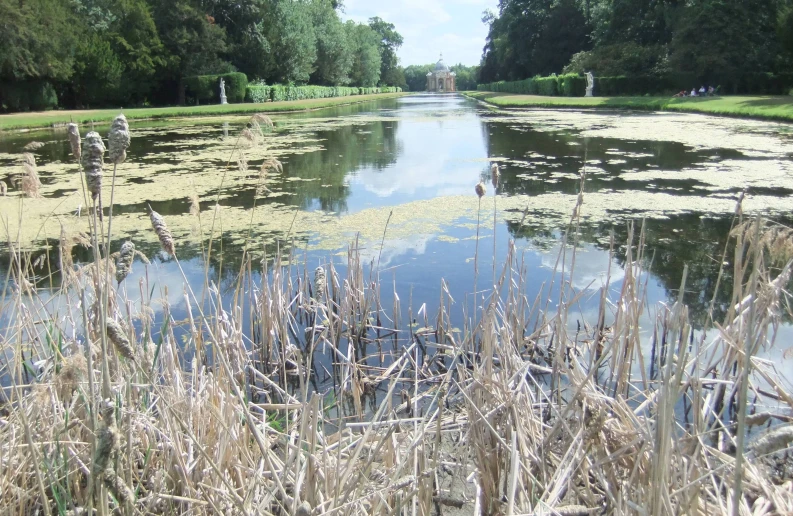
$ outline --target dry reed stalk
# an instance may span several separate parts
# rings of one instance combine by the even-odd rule
[[[41,183],[37,171],[37,167],[35,157],[29,153],[23,153],[23,173],[20,179],[20,188],[27,197],[36,198],[41,197],[40,191],[41,187]]]
[[[90,239],[84,233],[71,234],[62,223],[59,242],[59,269],[62,275],[62,286],[67,287],[75,282],[77,275],[75,270],[72,256],[72,252],[75,245],[81,245],[86,248],[91,247]]]
[[[270,192],[270,189],[266,185],[267,177],[269,172],[278,173],[283,173],[283,165],[278,159],[271,157],[264,161],[260,167],[259,178],[259,185],[257,188],[257,195],[260,195],[265,192]]]
[[[67,134],[72,153],[73,156],[78,163],[81,162],[81,141],[78,124],[73,123],[69,123],[67,127]]]
[[[151,224],[161,244],[163,250],[169,255],[175,257],[175,243],[173,237],[168,228],[163,217],[149,206],[149,213]]]
[[[198,195],[194,192],[189,196],[190,201],[189,214],[194,217],[199,217],[200,213],[200,201]]]
[[[7,194],[7,185],[4,181],[0,181],[0,196],[5,197]]]

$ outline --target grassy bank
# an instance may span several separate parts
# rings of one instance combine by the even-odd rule
[[[309,110],[399,97],[407,93],[385,93],[379,94],[278,102],[229,104],[223,105],[187,106],[123,109],[79,110],[52,111],[29,113],[20,113],[0,115],[0,130],[47,127],[69,123],[109,122],[122,111],[128,119],[150,119],[179,117],[246,114],[266,112],[271,113]]]
[[[0,305],[5,324],[0,331],[0,509],[2,514],[268,514],[280,515],[529,514],[730,514],[735,502],[743,514],[792,514],[793,500],[785,453],[793,425],[776,423],[764,437],[745,442],[749,427],[789,420],[793,400],[774,364],[756,357],[760,349],[773,346],[787,305],[791,265],[768,261],[790,253],[791,231],[770,222],[745,220],[740,204],[736,208],[732,244],[720,259],[733,255],[732,307],[723,321],[708,321],[714,332],[697,331],[682,302],[659,304],[647,328],[644,323],[651,256],[642,229],[631,230],[626,242],[611,242],[611,252],[624,243],[627,252],[618,276],[604,277],[597,310],[581,311],[582,292],[574,290],[579,214],[586,209],[583,175],[549,287],[537,290],[521,253],[511,243],[493,285],[477,284],[479,242],[469,278],[477,299],[452,299],[440,276],[441,295],[426,303],[396,289],[392,270],[382,276],[358,253],[389,238],[388,220],[378,243],[352,241],[345,258],[334,257],[312,271],[287,252],[291,228],[261,254],[258,241],[246,241],[239,275],[218,287],[209,256],[219,252],[221,205],[202,216],[197,195],[189,207],[206,266],[204,276],[189,282],[179,261],[180,246],[159,214],[148,214],[163,251],[151,262],[127,242],[116,255],[103,255],[121,244],[112,215],[113,189],[107,164],[104,187],[96,181],[104,150],[96,134],[89,134],[82,147],[90,193],[103,188],[109,214],[102,221],[87,209],[74,216],[91,218],[91,263],[73,264],[73,249],[90,239],[63,231],[56,249],[39,260],[13,250]],[[241,133],[230,162],[255,145],[266,148],[270,120],[258,113]],[[28,157],[24,183],[32,203],[37,201],[35,161]],[[123,160],[120,131],[109,136],[110,156]],[[174,262],[180,271],[163,283],[161,260]],[[455,302],[469,307],[464,321],[451,320]],[[273,157],[261,166],[261,181],[281,164]],[[176,303],[169,301],[168,283],[181,292]],[[136,282],[127,277],[132,267],[146,271]],[[47,289],[57,271],[62,279],[57,289]],[[221,203],[222,177],[217,196],[203,202]],[[488,194],[477,184],[478,201]]]
[[[548,108],[596,108],[691,112],[727,116],[748,117],[793,122],[793,96],[737,96],[706,98],[635,97],[556,97],[487,92],[465,92],[464,95],[499,107],[510,108],[535,107]]]

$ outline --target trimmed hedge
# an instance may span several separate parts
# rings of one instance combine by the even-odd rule
[[[186,77],[184,80],[185,90],[185,96],[189,103],[194,104],[215,104],[220,103],[220,97],[219,82],[222,77],[225,82],[225,88],[227,99],[229,103],[240,103],[245,101],[248,82],[247,76],[243,73],[237,72],[223,74]]]
[[[0,83],[0,111],[37,111],[53,109],[58,106],[58,98],[55,89],[49,82],[43,81],[24,81],[26,82],[6,83]]]
[[[248,85],[245,97],[245,101],[258,103],[270,101],[290,101],[338,97],[383,93],[394,93],[403,91],[398,87],[372,87],[368,88],[346,87],[307,86],[275,85],[270,86],[258,84]]]
[[[675,94],[680,91],[689,91],[693,88],[699,89],[701,85],[719,87],[720,93],[785,95],[793,85],[793,73],[754,73],[744,74],[737,79],[713,78],[705,80],[691,73],[679,73],[675,74],[633,76],[595,77],[594,94],[600,96],[634,96]],[[585,96],[586,82],[585,77],[575,74],[559,76],[537,77],[520,81],[501,82],[477,85],[477,90],[499,92],[552,96]]]
[[[561,96],[571,97],[584,96],[586,91],[586,87],[587,83],[586,78],[577,74],[568,74],[566,75],[562,75],[557,77],[558,87],[558,94]]]

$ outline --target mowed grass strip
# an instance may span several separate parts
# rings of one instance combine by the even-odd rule
[[[793,96],[738,96],[687,98],[659,97],[555,97],[488,92],[464,92],[466,96],[500,107],[589,108],[633,109],[640,110],[663,111],[693,112],[717,115],[758,118],[793,122]]]
[[[246,114],[258,112],[279,112],[302,111],[399,97],[408,93],[402,92],[351,96],[262,103],[249,103],[218,105],[162,107],[146,108],[83,110],[58,110],[52,111],[19,113],[0,115],[0,130],[48,127],[72,122],[81,123],[110,121],[122,111],[128,119],[149,119],[198,116],[227,115]]]

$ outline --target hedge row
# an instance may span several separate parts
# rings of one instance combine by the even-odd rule
[[[0,111],[10,112],[23,111],[38,111],[56,108],[58,105],[58,98],[55,89],[49,82],[43,81],[23,81],[25,82],[5,83],[0,83]]]
[[[677,74],[636,76],[595,77],[594,94],[600,96],[634,96],[671,94],[705,86],[719,87],[720,93],[741,94],[762,94],[785,95],[793,86],[793,73],[772,74],[768,73],[754,73],[744,74],[737,78],[715,78],[704,80],[693,74],[679,73]],[[487,91],[552,96],[584,96],[586,88],[586,77],[574,74],[560,76],[536,77],[520,81],[500,82],[477,85],[478,91]]]
[[[247,76],[243,73],[236,72],[216,75],[207,75],[187,77],[184,79],[185,91],[185,97],[188,103],[193,104],[215,104],[220,103],[220,78],[224,79],[226,96],[229,103],[239,103],[244,102],[246,95],[246,90],[248,83]]]
[[[372,87],[368,88],[346,87],[304,86],[276,85],[248,85],[245,98],[247,102],[261,103],[271,101],[288,101],[325,98],[382,93],[390,93],[401,92],[401,88],[395,87]]]
[[[536,77],[519,81],[503,81],[486,84],[478,84],[477,89],[481,91],[489,91],[511,93],[552,96],[584,96],[586,88],[586,81],[585,77],[575,74],[567,74],[567,75],[543,77]]]

